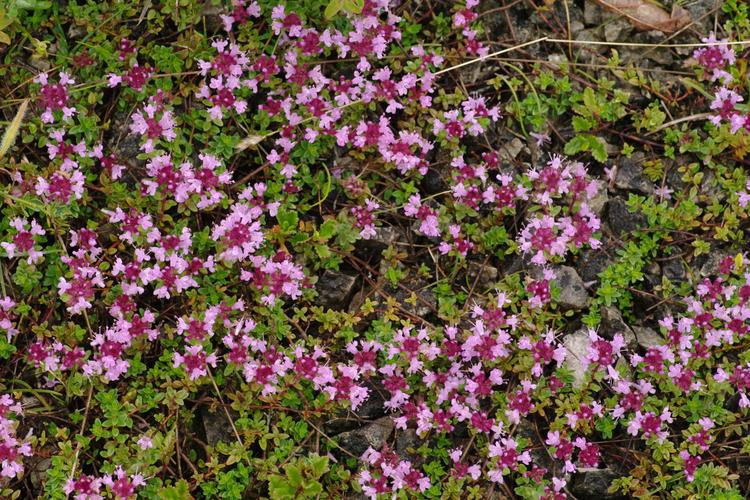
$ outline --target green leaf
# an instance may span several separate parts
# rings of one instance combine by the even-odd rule
[[[51,5],[50,1],[36,0],[16,0],[14,5],[18,8],[23,9],[48,9]]]
[[[592,120],[579,116],[573,116],[572,121],[573,126],[576,132],[581,132],[591,130],[595,124]]]
[[[303,485],[303,477],[299,465],[290,464],[285,467],[287,477],[290,485],[294,487],[295,489]]]
[[[323,490],[322,486],[319,482],[315,481],[304,486],[303,491],[305,497],[309,498],[313,498],[320,494]]]
[[[331,0],[324,12],[325,19],[331,19],[339,13],[343,6],[341,0]]]
[[[298,222],[298,216],[296,211],[288,211],[284,209],[279,209],[277,215],[277,219],[281,228],[284,233],[288,233],[296,229]]]
[[[593,156],[598,162],[603,163],[607,161],[608,156],[606,150],[606,146],[603,140],[599,138],[593,136],[589,136],[589,148]]]
[[[362,12],[364,5],[364,0],[343,0],[343,9],[350,13],[357,14]]]
[[[159,489],[159,498],[167,500],[191,500],[194,498],[189,492],[189,487],[187,481],[183,480],[179,480],[174,486]]]
[[[574,155],[580,152],[589,150],[589,143],[588,136],[582,135],[577,135],[567,142],[564,148],[565,155]]]
[[[330,238],[335,234],[337,223],[334,219],[327,219],[320,227],[318,233],[320,238],[324,240],[328,240]]]
[[[328,457],[324,456],[311,456],[310,459],[310,463],[314,477],[319,478],[328,470]]]
[[[289,485],[286,477],[275,475],[269,477],[269,493],[271,498],[284,499],[289,499],[293,498],[296,491],[296,489]]]

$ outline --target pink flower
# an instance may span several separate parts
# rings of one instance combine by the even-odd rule
[[[141,450],[147,450],[153,448],[153,443],[150,437],[144,435],[137,441],[137,445],[139,446]]]
[[[410,195],[408,203],[404,207],[404,214],[408,216],[415,217],[420,221],[419,231],[429,237],[439,237],[440,233],[438,216],[438,212],[426,205],[422,205],[420,194]]]
[[[260,17],[261,11],[259,4],[255,1],[239,0],[233,0],[232,5],[233,9],[229,15],[223,14],[219,16],[222,20],[225,31],[230,32],[235,24],[243,25],[247,23],[251,17]]]
[[[192,345],[185,348],[185,354],[181,354],[176,351],[173,355],[173,364],[174,368],[183,366],[189,376],[190,380],[194,380],[200,377],[209,374],[207,370],[209,365],[215,368],[217,359],[216,355],[212,353],[207,356],[201,345]]]
[[[380,208],[380,204],[373,200],[367,199],[364,207],[360,206],[352,207],[350,210],[351,214],[355,217],[355,227],[361,228],[360,237],[366,240],[376,235],[374,222],[375,220],[373,215],[374,211]]]
[[[32,218],[31,222],[23,218],[17,217],[10,220],[10,225],[16,232],[12,237],[12,242],[0,242],[0,246],[4,248],[7,254],[8,258],[14,258],[16,254],[27,255],[27,263],[31,265],[40,261],[43,257],[43,253],[35,248],[35,236],[42,236],[46,234],[36,220]]]
[[[213,227],[211,234],[213,239],[218,242],[225,248],[219,255],[220,259],[230,263],[247,259],[258,250],[265,239],[258,219],[263,211],[258,207],[251,207],[243,203],[235,203],[231,208],[230,214],[219,223]]]
[[[712,46],[702,47],[694,51],[693,56],[704,69],[710,72],[710,76],[711,81],[723,80],[725,84],[731,81],[732,77],[724,68],[735,63],[735,52],[727,43],[726,39],[717,42],[716,35],[712,33],[707,37],[701,38],[702,42]]]
[[[174,129],[175,124],[173,116],[171,112],[160,105],[149,103],[142,110],[133,114],[130,128],[131,132],[145,136],[146,140],[141,147],[146,153],[151,153],[154,149],[156,141],[163,139],[170,143],[176,136]]]
[[[53,84],[48,82],[48,75],[45,73],[41,73],[34,78],[34,82],[41,84],[39,100],[41,105],[45,110],[41,117],[42,123],[53,123],[55,119],[54,114],[55,111],[62,111],[63,120],[68,120],[77,112],[75,108],[67,106],[69,100],[68,87],[76,82],[66,73],[60,71],[59,76],[59,83]]]
[[[16,435],[16,431],[18,423],[16,417],[21,415],[23,411],[21,404],[17,402],[7,394],[3,394],[0,398],[0,479],[4,478],[12,479],[23,473],[24,469],[22,461],[24,457],[29,457],[33,455],[32,449],[30,443],[24,440],[19,440]],[[15,414],[11,416],[11,412]]]
[[[650,412],[643,413],[637,410],[634,417],[628,424],[627,429],[629,434],[635,436],[642,432],[644,439],[649,439],[656,436],[658,442],[663,443],[669,433],[661,428],[664,423],[672,423],[673,420],[668,407],[665,407],[660,415]]]

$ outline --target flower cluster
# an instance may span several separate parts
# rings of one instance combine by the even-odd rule
[[[736,57],[734,49],[728,44],[726,39],[718,41],[713,33],[709,36],[701,40],[710,46],[698,48],[693,54],[701,71],[705,74],[712,83],[721,83],[715,90],[714,98],[710,105],[710,109],[716,113],[708,118],[712,123],[718,127],[725,123],[729,125],[731,133],[734,134],[743,129],[750,132],[750,113],[744,112],[738,109],[737,105],[744,101],[743,97],[730,87],[734,80],[730,69],[735,65]]]
[[[27,264],[35,264],[43,258],[43,253],[35,248],[35,237],[47,234],[34,218],[30,221],[17,217],[10,220],[10,226],[16,231],[13,236],[11,242],[1,242],[0,244],[5,250],[8,258],[13,258],[17,255],[27,255]]]
[[[122,467],[118,466],[112,474],[106,474],[98,477],[84,474],[75,479],[70,479],[66,482],[63,492],[68,496],[72,496],[76,500],[91,500],[105,498],[103,493],[108,492],[114,498],[120,500],[128,500],[136,497],[136,488],[146,485],[145,477],[140,473],[128,474]]]
[[[40,84],[39,97],[40,106],[44,108],[44,111],[40,117],[43,123],[53,123],[55,120],[55,112],[61,112],[62,120],[70,120],[77,111],[74,107],[68,106],[69,102],[69,86],[76,83],[66,72],[59,72],[58,83],[51,83],[47,73],[40,73],[34,78],[34,82]]]
[[[365,0],[361,13],[320,30],[307,26],[302,16],[278,4],[268,14],[269,50],[256,48],[235,30],[250,29],[263,12],[256,1],[236,0],[221,18],[228,39],[215,40],[198,66],[196,86],[147,94],[159,77],[128,38],[116,42],[120,71],[107,75],[109,85],[130,87],[122,94],[139,99],[129,125],[142,151],[131,167],[92,139],[70,105],[73,80],[61,71],[58,84],[38,74],[40,114],[50,167],[32,178],[13,172],[14,190],[71,210],[63,233],[50,214],[45,231],[34,216],[11,217],[3,248],[9,258],[21,257],[34,267],[55,260],[35,282],[52,283],[67,313],[87,326],[62,335],[38,328],[22,356],[52,390],[75,373],[109,388],[144,371],[194,389],[216,373],[236,375],[246,393],[269,407],[315,401],[316,410],[360,409],[377,392],[397,432],[412,431],[421,440],[465,431],[472,437],[466,449],[450,449],[445,459],[452,480],[468,483],[543,482],[543,498],[564,499],[568,475],[606,461],[597,438],[604,430],[644,440],[648,447],[672,438],[670,425],[684,416],[665,403],[666,395],[696,395],[707,386],[723,395],[736,394],[739,408],[750,408],[750,360],[734,349],[750,330],[750,277],[744,257],[722,262],[720,277],[703,281],[681,315],[660,319],[664,342],[642,346],[622,332],[582,331],[583,350],[573,353],[553,304],[553,267],[583,247],[599,248],[600,221],[594,202],[600,188],[582,163],[557,156],[524,171],[501,161],[496,151],[477,153],[467,146],[500,119],[500,105],[483,96],[445,99],[438,83],[447,53],[485,57],[489,49],[479,41],[478,0],[469,0],[452,11],[451,26],[459,31],[457,43],[402,46],[401,20],[388,0]],[[306,305],[312,293],[309,272],[329,265],[306,257],[323,248],[303,230],[331,217],[323,211],[338,205],[332,189],[286,230],[288,210],[300,210],[316,180],[315,162],[335,147],[335,154],[363,160],[355,168],[338,167],[330,180],[356,200],[336,222],[349,219],[361,239],[375,239],[386,217],[406,218],[441,273],[450,258],[464,265],[473,252],[487,250],[482,238],[492,235],[523,255],[536,267],[515,283],[481,297],[469,291],[463,310],[442,314],[459,295],[439,298],[439,314],[409,314],[409,320],[390,316],[360,330],[368,313],[340,313]],[[432,487],[427,469],[385,446],[365,451],[358,480],[365,495],[417,495]],[[716,126],[728,122],[733,133],[749,126],[740,95],[730,87],[734,50],[711,36],[694,56],[720,87],[712,106]],[[110,463],[104,476],[83,474],[66,482],[64,492],[77,498],[132,498],[146,482],[144,475]],[[705,416],[698,410],[677,448],[689,482],[716,440],[720,414]],[[0,455],[3,477],[17,477],[31,446],[14,437],[20,406],[6,395],[0,401]],[[246,164],[231,159],[240,148],[233,135],[211,132],[237,123],[258,123],[263,135],[249,141],[262,165],[232,186]],[[0,299],[0,328],[16,342],[21,312],[13,298]],[[330,61],[355,59],[348,76],[331,76]],[[535,444],[521,430],[551,414]],[[449,188],[419,191],[428,173],[439,175]],[[589,384],[573,391],[570,371],[579,367]],[[533,450],[546,449],[551,468],[534,464]],[[136,443],[143,452],[156,446],[145,434]],[[399,178],[401,189],[381,188],[391,176]],[[540,147],[550,140],[545,134],[532,134]],[[727,357],[706,362],[713,352],[725,352]],[[747,206],[750,195],[739,192],[740,205]],[[310,312],[309,326],[296,321]],[[393,53],[404,60],[389,67]],[[510,235],[510,215],[518,218]]]
[[[22,457],[27,457],[32,455],[32,448],[27,438],[22,440],[18,439],[16,432],[18,423],[17,417],[23,414],[23,409],[21,405],[7,394],[3,394],[0,398],[0,477],[7,479],[12,479],[22,474],[24,470],[22,462]]]
[[[364,470],[359,474],[358,481],[364,494],[373,499],[383,494],[390,493],[395,493],[400,491],[423,492],[430,487],[430,479],[413,467],[409,461],[404,460],[397,454],[387,450],[377,451],[370,448],[362,455],[362,460],[369,466],[369,470]]]

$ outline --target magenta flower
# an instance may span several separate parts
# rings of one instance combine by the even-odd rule
[[[361,229],[359,236],[366,240],[371,238],[376,234],[375,229],[375,219],[373,215],[375,210],[381,207],[376,201],[369,199],[365,200],[365,206],[356,206],[351,208],[350,211],[355,218],[354,226]]]
[[[731,75],[725,69],[726,66],[734,64],[736,56],[734,51],[727,43],[726,39],[717,42],[716,35],[712,32],[709,36],[701,39],[702,43],[713,44],[708,47],[702,47],[694,51],[693,56],[702,68],[709,72],[711,81],[723,80],[724,83],[728,83],[732,79]]]
[[[231,13],[228,15],[224,14],[220,15],[223,23],[223,26],[226,32],[231,32],[235,24],[242,25],[246,24],[251,17],[260,17],[261,11],[259,4],[255,1],[239,0],[233,0]]]
[[[42,177],[38,177],[35,187],[35,191],[37,195],[51,201],[56,201],[62,204],[70,203],[73,198],[78,200],[82,198],[84,193],[84,185],[85,179],[83,174],[79,169],[69,170],[62,168],[57,171],[47,178]]]
[[[128,475],[119,465],[113,475],[106,475],[101,478],[101,484],[108,486],[114,498],[123,500],[135,497],[135,488],[146,485],[144,477],[140,474]]]
[[[18,330],[13,326],[13,322],[16,318],[14,313],[12,311],[16,304],[10,297],[4,296],[0,301],[0,329],[5,330],[6,332],[8,342],[10,342],[11,338],[17,334]]]
[[[44,123],[53,123],[55,119],[54,114],[55,111],[62,111],[63,120],[69,120],[77,111],[76,109],[67,105],[69,101],[68,86],[76,83],[66,72],[59,72],[59,83],[49,83],[47,73],[41,73],[34,78],[34,82],[41,84],[40,96],[39,97],[40,105],[45,109],[40,119]]]
[[[163,139],[170,143],[176,136],[174,129],[175,124],[172,113],[161,105],[157,105],[153,103],[149,103],[142,110],[133,114],[130,128],[131,132],[144,136],[147,139],[141,147],[145,153],[150,153],[154,151],[156,141]]]
[[[263,211],[258,207],[251,207],[242,203],[235,203],[231,208],[231,213],[212,229],[212,238],[225,248],[219,255],[220,259],[228,263],[245,260],[250,257],[259,249],[265,238],[261,229],[260,223],[257,219]]]
[[[411,217],[416,217],[420,222],[419,231],[429,237],[439,237],[440,233],[438,217],[438,212],[426,205],[422,205],[420,194],[415,194],[410,196],[408,203],[404,207],[404,214]]]
[[[12,237],[12,242],[0,242],[0,244],[5,250],[8,258],[12,258],[18,255],[27,255],[27,264],[35,264],[43,258],[43,253],[35,248],[35,236],[45,236],[45,232],[34,218],[30,222],[26,219],[17,217],[12,219],[9,224],[16,232]]]
[[[185,347],[185,353],[174,352],[173,357],[173,367],[176,368],[182,366],[189,375],[190,380],[194,380],[200,377],[208,375],[208,366],[216,367],[217,358],[215,353],[212,353],[207,356],[203,349],[203,345],[193,345]]]
[[[17,402],[7,394],[3,394],[0,398],[0,478],[12,479],[23,473],[24,469],[22,461],[24,457],[29,457],[33,455],[31,444],[25,440],[19,440],[16,435],[16,430],[18,425],[17,416],[22,415],[23,411],[21,404]]]
[[[665,423],[672,423],[673,419],[668,407],[665,407],[660,415],[650,412],[643,413],[637,410],[634,417],[628,424],[627,430],[630,435],[636,436],[641,432],[645,440],[655,437],[659,443],[665,442],[668,432],[661,427]]]

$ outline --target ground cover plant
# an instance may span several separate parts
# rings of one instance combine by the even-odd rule
[[[750,496],[750,257],[747,253],[750,131],[747,4],[733,0],[654,4],[552,0],[429,2],[356,1],[108,2],[6,1],[0,8],[0,46],[5,136],[0,143],[0,498],[545,498],[644,498],[741,499]]]

